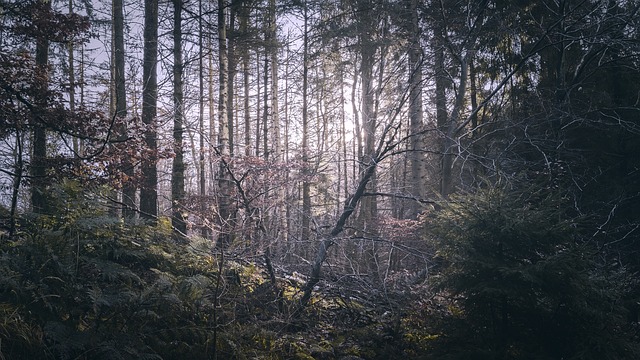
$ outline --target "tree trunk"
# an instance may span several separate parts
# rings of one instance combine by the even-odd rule
[[[230,177],[229,160],[230,155],[229,140],[230,135],[229,131],[228,112],[231,105],[228,101],[228,80],[229,76],[228,67],[228,55],[226,31],[226,23],[225,10],[227,5],[225,0],[218,0],[219,64],[219,96],[218,117],[219,121],[218,144],[217,154],[221,157],[218,175],[218,188],[219,192],[218,201],[218,240],[216,245],[220,248],[224,249],[229,246],[232,241],[233,219],[231,197],[231,193],[233,189],[233,184]]]
[[[226,52],[228,72],[227,83],[227,111],[228,143],[230,157],[234,155],[235,147],[234,139],[235,127],[235,120],[234,116],[235,108],[235,76],[237,71],[236,48],[235,18],[237,4],[239,0],[231,0],[230,6],[228,4],[229,14],[229,22],[225,32],[227,41],[227,48]]]
[[[185,235],[187,230],[186,221],[184,214],[185,188],[185,171],[183,137],[183,83],[182,38],[182,0],[173,0],[174,12],[174,24],[173,31],[174,45],[173,52],[174,56],[173,73],[173,81],[174,93],[173,97],[174,113],[173,141],[174,157],[172,165],[171,193],[172,221],[173,228],[176,238],[180,239]]]
[[[302,163],[303,169],[302,192],[302,219],[301,240],[304,242],[310,242],[311,238],[311,203],[310,182],[309,178],[310,174],[309,149],[309,131],[308,108],[308,47],[308,6],[305,0],[304,9],[304,23],[303,46],[303,79],[302,90],[303,94],[302,103]]]
[[[412,35],[409,50],[409,76],[410,88],[409,109],[411,140],[410,166],[411,170],[411,180],[412,195],[416,200],[411,202],[409,213],[409,217],[415,219],[421,211],[420,201],[416,201],[426,197],[426,167],[424,154],[424,150],[426,146],[423,131],[424,126],[423,121],[422,94],[422,51],[420,43],[420,33],[418,11],[418,0],[409,0],[409,8],[411,16],[410,27],[410,32]]]
[[[156,223],[158,214],[157,205],[157,185],[158,180],[157,169],[157,131],[156,127],[157,105],[157,62],[158,18],[158,0],[145,0],[144,46],[143,53],[143,78],[142,121],[146,127],[145,134],[145,142],[147,147],[148,155],[143,158],[141,165],[143,179],[140,191],[140,206],[141,216],[151,223]]]
[[[114,68],[113,73],[114,77],[115,103],[115,115],[118,119],[118,137],[121,142],[127,139],[127,128],[125,120],[127,116],[126,91],[125,84],[125,57],[124,34],[123,0],[113,0],[113,50]],[[121,161],[121,168],[125,175],[123,182],[122,195],[122,215],[125,221],[130,222],[135,216],[135,204],[136,188],[133,183],[134,171],[134,166],[125,154]]]
[[[280,125],[278,99],[278,50],[276,19],[276,4],[275,0],[269,0],[269,27],[268,31],[269,35],[269,49],[271,68],[271,119],[272,123],[273,151],[277,160],[281,160],[281,150]]]
[[[269,109],[269,93],[268,89],[269,73],[269,61],[268,50],[269,49],[265,48],[263,63],[263,101],[262,124],[262,150],[264,159],[268,161],[270,152],[269,145],[268,132]]]
[[[260,71],[261,65],[260,61],[260,56],[259,52],[256,52],[256,88],[257,92],[256,97],[256,117],[255,124],[256,122],[255,131],[255,156],[260,156],[261,132],[261,100],[261,86]]]
[[[67,45],[68,49],[68,56],[69,78],[69,109],[72,113],[75,112],[75,101],[76,103],[75,89],[76,85],[75,76],[74,41],[69,41]],[[74,157],[78,157],[79,153],[79,140],[77,137],[73,137],[72,142]],[[68,9],[69,15],[72,15],[74,12],[73,0],[69,0]]]
[[[364,136],[363,143],[364,143],[363,156],[360,160],[361,166],[361,173],[368,171],[368,165],[374,156],[377,122],[375,110],[375,94],[373,82],[374,57],[377,49],[369,34],[374,31],[375,27],[373,20],[373,11],[368,3],[358,2],[359,24],[359,47],[361,59],[362,113],[362,128]],[[378,209],[377,198],[373,196],[363,197],[360,209],[360,224],[363,238],[371,240],[371,244],[365,250],[365,262],[372,280],[376,284],[379,280],[379,276],[377,264],[377,226],[376,222]],[[374,168],[368,181],[366,191],[370,193],[376,193],[376,172]],[[380,71],[383,72],[383,62],[381,57]]]
[[[440,162],[440,184],[439,189],[442,196],[446,198],[450,190],[451,176],[450,169],[445,164],[446,150],[447,118],[448,120],[446,97],[446,87],[447,79],[444,66],[444,42],[442,30],[440,26],[436,24],[435,33],[432,43],[434,54],[435,90],[436,119],[436,123],[440,136],[440,141],[439,148],[442,150]]]
[[[203,13],[202,0],[198,1],[198,46],[199,50],[198,63],[198,75],[199,95],[198,99],[199,117],[199,144],[198,173],[199,177],[198,182],[198,186],[200,218],[202,223],[200,231],[203,238],[208,239],[211,235],[206,222],[207,203],[205,199],[206,195],[206,184],[205,157],[206,153],[205,140],[204,111],[204,101],[205,97],[204,88],[204,47]]]
[[[242,46],[241,58],[242,58],[243,85],[243,91],[244,95],[243,102],[244,130],[244,138],[245,156],[249,156],[252,154],[251,133],[250,99],[250,73],[249,66],[250,58],[247,45]],[[249,12],[248,8],[248,4],[243,3],[240,10],[240,33],[246,36],[248,31]]]
[[[46,177],[47,167],[46,162],[47,150],[47,137],[45,124],[36,118],[40,115],[34,113],[33,126],[32,153],[30,173],[32,185],[31,188],[31,199],[32,211],[35,213],[45,213],[47,204],[46,189]],[[49,40],[45,37],[40,37],[36,39],[36,52],[35,56],[36,72],[36,77],[43,80],[43,82],[38,83],[41,93],[34,101],[37,106],[37,112],[42,113],[47,107],[47,93],[49,78],[48,70],[49,48]],[[45,5],[46,9],[51,9],[51,2],[48,0],[41,0]]]

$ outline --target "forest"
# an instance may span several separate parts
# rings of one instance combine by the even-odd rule
[[[640,21],[640,0],[0,0],[0,360],[169,359],[239,359],[362,360],[366,359],[611,360],[640,359]]]

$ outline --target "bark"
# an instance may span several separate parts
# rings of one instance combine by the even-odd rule
[[[206,218],[206,203],[205,199],[206,195],[205,154],[206,154],[205,139],[204,112],[204,101],[205,97],[204,88],[204,47],[203,15],[202,0],[199,0],[198,5],[199,13],[198,22],[198,41],[199,55],[198,59],[199,91],[198,103],[199,113],[199,143],[198,174],[198,192],[200,199],[199,203],[200,207],[200,217],[202,222],[200,231],[202,237],[206,239],[210,237],[210,232],[205,220]]]
[[[157,104],[157,71],[158,7],[158,0],[145,0],[145,10],[143,62],[143,82],[142,121],[146,127],[145,136],[147,155],[142,158],[141,169],[143,178],[140,193],[140,211],[143,218],[152,223],[156,222],[158,213],[157,208],[157,185],[158,180],[157,169],[157,132],[156,128]]]
[[[12,237],[16,231],[16,221],[18,202],[20,188],[23,178],[24,161],[23,160],[23,152],[24,152],[21,126],[17,122],[15,138],[16,142],[14,153],[15,164],[14,169],[15,174],[13,181],[10,213],[9,236]]]
[[[68,47],[68,56],[69,78],[69,108],[71,112],[75,112],[75,104],[76,100],[75,91],[76,84],[75,77],[75,70],[74,47],[74,41],[69,41],[67,45]],[[79,150],[79,140],[77,137],[73,137],[72,141],[74,156],[77,157],[80,155]],[[69,0],[68,7],[68,11],[71,16],[74,12],[73,5],[73,0]]]
[[[215,111],[214,80],[214,66],[212,38],[212,34],[210,33],[207,39],[209,52],[208,61],[208,92],[209,124],[209,172],[211,185],[215,184],[215,176],[216,172],[214,168],[213,154],[215,154],[215,147],[217,142],[216,123],[217,123]]]
[[[418,20],[418,0],[409,0],[409,9],[411,16],[410,26],[411,40],[409,51],[409,80],[410,84],[409,105],[410,128],[411,134],[411,145],[410,162],[412,195],[417,199],[423,199],[426,195],[426,185],[427,169],[423,150],[427,147],[422,132],[424,126],[423,121],[422,92],[422,49],[420,43],[420,30]],[[410,206],[409,217],[416,219],[421,210],[419,201],[413,201]]]
[[[228,67],[228,55],[226,29],[226,19],[225,15],[227,4],[225,0],[218,0],[219,64],[219,96],[218,111],[219,127],[217,148],[216,152],[223,158],[220,162],[218,176],[218,188],[219,192],[218,201],[218,214],[217,223],[219,231],[217,245],[219,248],[224,249],[229,246],[232,241],[233,219],[231,196],[233,185],[231,178],[228,159],[230,155],[229,141],[230,133],[229,134],[228,112],[231,105],[228,101],[228,80],[229,76]]]
[[[278,44],[276,36],[277,27],[276,26],[276,4],[275,0],[269,0],[269,27],[268,31],[269,35],[269,47],[271,70],[271,113],[273,144],[273,151],[276,157],[276,159],[281,160],[281,155],[280,122],[279,116],[278,95]]]
[[[228,73],[227,82],[227,112],[228,142],[229,154],[233,157],[235,149],[234,137],[235,129],[234,107],[235,99],[235,79],[237,71],[236,50],[236,37],[235,28],[236,8],[239,0],[231,0],[231,4],[228,5],[229,21],[225,32],[227,41],[227,50],[226,48]]]
[[[47,204],[46,189],[46,178],[47,166],[46,162],[47,150],[47,138],[45,125],[36,118],[40,115],[34,113],[33,126],[32,151],[30,174],[32,183],[31,190],[31,202],[33,213],[45,213]],[[47,93],[49,78],[48,64],[49,56],[49,40],[45,37],[40,37],[36,39],[36,51],[35,58],[37,83],[42,93],[34,102],[37,106],[37,111],[40,112],[47,108]],[[41,0],[45,5],[47,9],[51,9],[51,2],[47,0]]]
[[[257,92],[256,97],[256,121],[255,133],[256,137],[255,142],[255,155],[260,157],[261,131],[260,133],[261,125],[261,87],[260,70],[261,66],[260,59],[260,54],[256,52],[256,88]]]
[[[301,239],[306,242],[310,241],[311,233],[311,209],[310,174],[309,147],[309,131],[308,108],[308,69],[309,63],[308,49],[309,45],[308,32],[308,19],[307,4],[305,0],[304,13],[303,55],[303,80],[302,89],[303,93],[302,104],[302,160],[303,166],[302,195],[302,224]]]
[[[369,34],[376,30],[371,7],[366,1],[358,2],[358,35],[361,60],[362,112],[362,126],[364,137],[363,157],[359,160],[362,167],[361,172],[367,172],[370,161],[374,158],[377,124],[377,115],[375,110],[376,100],[376,95],[373,84],[374,78],[373,74],[375,57],[377,46],[373,42]],[[376,225],[378,206],[376,197],[372,196],[363,198],[360,213],[360,222],[363,238],[368,238],[372,240],[365,252],[365,261],[373,281],[377,283],[379,279],[377,265],[377,255],[376,242],[377,232]],[[376,173],[374,167],[367,183],[367,192],[376,193]],[[384,68],[383,57],[381,54],[380,73],[381,77]]]
[[[243,103],[244,129],[244,140],[245,156],[250,156],[252,147],[251,140],[251,128],[250,105],[250,73],[249,66],[250,58],[247,46],[243,46],[241,55],[242,61],[243,83],[243,90],[244,94]],[[246,35],[248,31],[249,12],[247,4],[243,4],[240,10],[240,32]]]
[[[119,140],[124,141],[127,137],[127,130],[125,120],[127,116],[126,91],[125,84],[125,57],[124,34],[123,0],[113,0],[113,54],[114,66],[113,73],[114,77],[115,103],[115,115],[118,119],[119,124],[118,133]],[[125,221],[131,221],[135,215],[135,204],[136,188],[133,183],[134,171],[134,166],[125,154],[121,161],[121,168],[125,175],[122,191],[122,215]]]
[[[174,156],[172,167],[172,171],[171,188],[172,224],[176,238],[181,238],[186,234],[187,228],[184,213],[185,187],[185,172],[183,135],[184,131],[183,126],[183,83],[182,38],[182,0],[173,0],[174,12],[174,24],[173,31],[174,45],[173,52],[174,56],[173,73],[173,89],[174,93],[173,98],[174,114],[173,143]]]
[[[265,160],[268,160],[270,151],[269,148],[268,130],[269,110],[269,93],[268,89],[269,73],[269,61],[268,50],[265,48],[263,63],[263,101],[262,124],[262,150]]]
[[[436,124],[440,134],[440,142],[439,147],[442,151],[440,169],[440,184],[439,188],[441,196],[446,198],[450,190],[450,173],[449,169],[445,167],[444,156],[445,158],[446,141],[445,137],[447,132],[447,119],[448,117],[446,99],[446,93],[447,79],[444,67],[444,41],[441,27],[437,25],[435,29],[435,34],[432,42],[432,46],[434,50],[435,94],[436,116]]]
[[[453,190],[453,166],[454,160],[457,155],[456,151],[456,131],[464,103],[464,99],[466,95],[466,91],[468,72],[468,62],[470,58],[470,53],[460,58],[460,77],[453,109],[448,120],[442,152],[442,180],[441,195],[446,199]]]
[[[337,237],[344,231],[345,224],[354,211],[361,200],[368,184],[376,170],[377,164],[382,156],[375,156],[367,165],[358,183],[358,186],[354,194],[346,200],[343,210],[332,229],[320,243],[317,254],[311,269],[307,282],[303,288],[303,295],[300,301],[300,306],[306,306],[310,299],[314,288],[321,278],[321,271],[322,265],[326,259],[327,253],[330,247],[334,245]]]

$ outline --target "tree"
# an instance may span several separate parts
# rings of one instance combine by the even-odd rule
[[[309,25],[308,2],[305,1],[303,11],[304,22],[303,41],[302,86],[302,142],[301,157],[303,169],[302,190],[302,219],[301,238],[305,241],[311,240],[311,205],[312,207],[311,196],[310,169],[311,165],[309,157],[309,113],[308,109],[309,97],[308,93],[309,89],[308,81],[309,61]]]
[[[204,42],[203,11],[202,0],[198,0],[198,46],[199,50],[198,59],[198,102],[199,114],[198,118],[199,140],[198,175],[199,173],[198,186],[198,192],[200,199],[199,207],[202,220],[201,235],[204,238],[210,238],[210,230],[206,223],[206,216],[207,202],[205,201],[206,193],[206,185],[205,162],[206,157],[205,136],[205,118],[204,113],[205,109],[204,100],[205,102],[204,80],[204,59],[205,55],[204,46]]]
[[[158,0],[145,0],[144,18],[145,16],[144,29],[143,77],[142,121],[146,127],[145,136],[145,142],[149,152],[143,158],[141,169],[143,178],[140,191],[140,209],[142,217],[148,221],[155,222],[158,214],[157,203],[157,189],[158,183],[157,166],[157,133],[156,126],[158,85],[157,80],[158,34]]]
[[[125,61],[124,28],[123,0],[112,0],[112,7],[113,29],[113,55],[114,65],[113,72],[114,76],[115,102],[115,117],[118,124],[118,141],[124,141],[128,138],[126,121],[127,113],[125,78]],[[126,221],[130,221],[135,215],[136,203],[136,188],[134,184],[134,164],[132,164],[128,156],[124,155],[122,161],[121,166],[122,170],[125,175],[122,192],[123,213],[123,217]]]
[[[46,125],[37,117],[42,117],[42,111],[49,106],[47,93],[49,80],[49,40],[44,32],[36,37],[35,71],[34,75],[37,80],[33,82],[39,87],[40,94],[34,99],[34,103],[41,110],[33,115],[37,118],[33,121],[32,149],[30,178],[32,182],[31,193],[31,203],[33,212],[38,213],[42,213],[46,212],[46,189],[47,167],[46,163],[47,153],[47,140]],[[42,12],[42,15],[47,15],[51,10],[51,2],[48,0],[41,0],[42,8],[37,10]]]
[[[217,216],[218,234],[217,246],[223,249],[231,244],[233,237],[233,219],[232,198],[233,184],[230,171],[231,152],[230,145],[230,132],[228,118],[229,108],[233,105],[229,103],[228,90],[229,92],[228,83],[229,76],[226,26],[226,18],[227,4],[225,0],[218,0],[218,34],[219,56],[219,90],[218,113],[218,138],[216,152],[219,157],[218,180],[218,188],[219,192],[218,201],[218,212]]]
[[[410,157],[411,181],[412,191],[413,196],[418,200],[423,200],[426,196],[426,185],[427,179],[426,162],[424,150],[426,149],[425,136],[423,133],[425,126],[423,122],[422,92],[423,80],[422,72],[423,66],[421,39],[421,35],[419,25],[419,12],[417,0],[407,0],[407,8],[410,18],[408,29],[410,36],[408,64],[410,89],[409,100],[409,108],[411,143],[410,148],[411,152]],[[410,217],[416,218],[421,210],[420,201],[412,201],[410,208]]]
[[[171,193],[172,207],[172,225],[177,237],[183,237],[187,232],[187,227],[184,212],[185,190],[184,178],[185,176],[185,166],[183,152],[183,114],[184,110],[183,81],[182,40],[182,8],[183,4],[181,0],[173,0],[174,12],[173,36],[174,40],[173,78],[174,92],[173,96],[174,114],[173,141],[174,157],[172,165]]]

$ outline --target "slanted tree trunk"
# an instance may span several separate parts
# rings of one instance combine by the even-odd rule
[[[145,132],[145,141],[149,155],[143,158],[141,166],[143,179],[140,191],[140,211],[143,218],[152,223],[156,222],[158,213],[157,206],[157,184],[158,180],[157,169],[157,132],[156,128],[157,104],[157,57],[158,23],[158,0],[145,0],[144,46],[143,53],[143,78],[142,121],[147,128]]]

